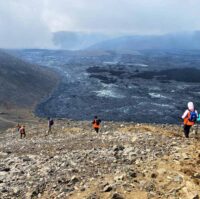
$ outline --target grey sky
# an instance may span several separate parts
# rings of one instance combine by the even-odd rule
[[[0,0],[0,48],[12,48],[41,47],[39,48],[53,47],[51,40],[52,35],[51,32],[64,30],[69,31],[74,31],[101,32],[111,34],[115,33],[152,34],[159,34],[171,32],[200,30],[200,0]]]

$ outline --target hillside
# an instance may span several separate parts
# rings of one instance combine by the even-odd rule
[[[77,32],[63,31],[53,33],[53,41],[55,45],[61,49],[76,50],[86,49],[93,50],[97,50],[108,51],[108,50],[120,52],[125,52],[137,50],[147,50],[152,49],[150,50],[171,49],[198,50],[200,49],[200,31],[185,32],[181,32],[159,35],[131,35],[133,34],[127,35],[109,35],[98,33]]]
[[[23,117],[27,118],[26,110],[32,110],[37,103],[45,96],[49,94],[54,87],[56,87],[58,80],[58,76],[54,73],[48,69],[48,70],[43,68],[36,65],[32,65],[10,55],[0,50],[0,110],[0,114],[1,118],[0,127],[6,127],[8,122],[4,125],[7,119],[11,120],[10,124],[12,124],[12,121],[17,119],[13,117]],[[15,113],[18,112],[18,114]]]
[[[12,106],[23,107],[28,107],[34,105],[39,100],[51,91],[52,88],[56,85],[57,77],[53,73],[46,70],[45,69],[35,65],[32,65],[16,58],[1,51],[0,52],[0,94],[1,92],[0,99],[1,105],[5,104],[12,107]]]
[[[14,198],[69,199],[166,199],[198,199],[200,195],[200,153],[199,134],[191,133],[191,138],[188,140],[183,137],[179,126],[171,125],[152,125],[128,123],[120,123],[106,122],[102,124],[102,128],[99,136],[92,130],[90,122],[76,122],[64,120],[55,121],[55,125],[53,129],[53,134],[46,136],[47,127],[46,122],[40,119],[34,124],[26,123],[27,137],[21,140],[15,129],[9,129],[1,135],[0,144],[0,158],[1,162],[0,171],[0,198],[4,199],[9,198]]]
[[[135,50],[147,50],[152,49],[150,50],[176,49],[180,49],[189,50],[193,49],[198,50],[200,49],[200,31],[195,31],[197,32],[181,33],[174,34],[158,35],[153,35],[145,36],[147,35],[141,36],[143,35],[135,36],[125,36],[97,43],[88,48],[91,50],[114,50],[119,52]]]

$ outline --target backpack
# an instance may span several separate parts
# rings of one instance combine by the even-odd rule
[[[96,123],[98,126],[101,122],[101,120],[99,118],[97,121],[96,119]]]
[[[197,118],[197,115],[195,111],[194,111],[190,112],[190,114],[189,121],[192,122],[196,122]]]
[[[49,123],[51,127],[54,123],[54,121],[52,120],[50,120],[50,123]]]

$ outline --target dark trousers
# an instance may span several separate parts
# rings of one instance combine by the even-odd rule
[[[99,128],[94,128],[97,134],[99,132]]]
[[[25,138],[26,137],[26,133],[20,133],[20,136],[21,140],[23,136]]]
[[[189,135],[191,126],[188,125],[184,125],[184,133],[186,138],[189,138]]]
[[[51,126],[52,125],[49,125],[48,131],[48,135],[50,133],[52,133]]]

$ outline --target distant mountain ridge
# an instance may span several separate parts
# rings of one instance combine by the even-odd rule
[[[171,34],[161,35],[155,36],[157,35],[147,36],[125,36],[105,41],[97,43],[89,47],[88,49],[93,50],[112,50],[116,51],[131,50],[150,50],[177,49],[183,49],[187,50],[191,49],[200,50],[200,31],[196,31],[196,32],[183,33]]]
[[[113,37],[100,33],[94,33],[80,32],[64,31],[61,31],[53,33],[53,42],[55,46],[62,49],[71,50],[78,50],[86,48],[99,42],[100,42],[113,38]]]
[[[0,50],[0,106],[5,106],[30,107],[38,103],[41,98],[48,94],[55,86],[58,80],[57,75],[39,66],[30,64],[23,61]]]

